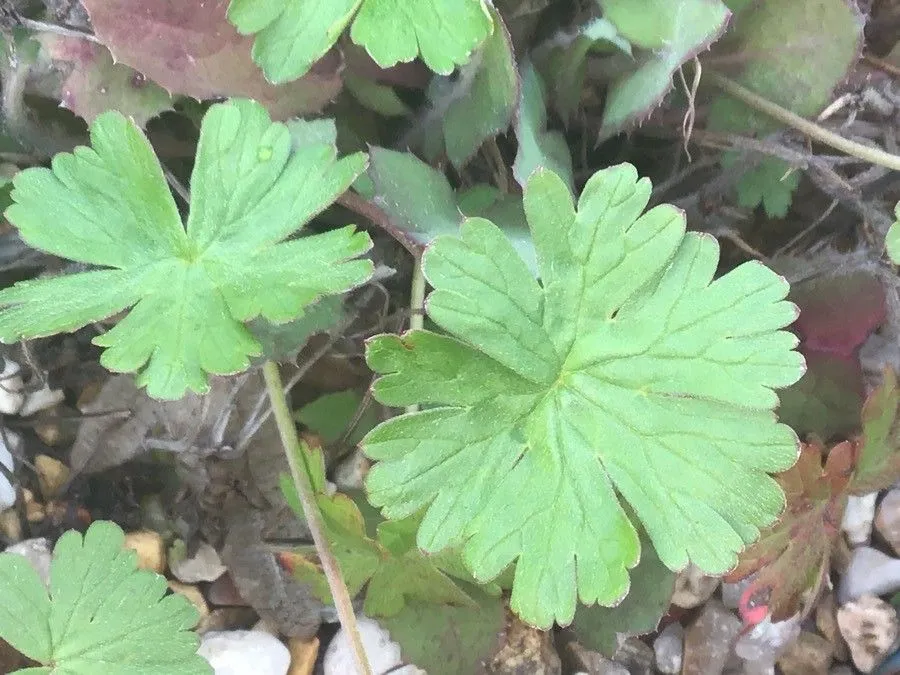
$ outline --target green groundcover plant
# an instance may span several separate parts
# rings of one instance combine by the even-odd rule
[[[670,205],[646,210],[651,185],[626,164],[595,173],[575,204],[565,183],[551,171],[535,170],[524,189],[525,212],[537,255],[537,279],[498,227],[481,217],[465,220],[458,236],[439,236],[424,254],[423,273],[434,289],[427,301],[428,316],[445,332],[418,331],[374,338],[368,345],[367,360],[377,374],[374,396],[388,406],[423,405],[423,410],[383,422],[362,441],[366,454],[378,461],[368,478],[368,499],[393,520],[422,513],[417,545],[430,554],[455,546],[475,580],[488,583],[515,562],[512,606],[525,620],[542,627],[572,621],[577,601],[615,605],[629,590],[628,570],[641,558],[637,530],[621,506],[627,501],[665,565],[678,570],[691,561],[708,573],[723,573],[736,563],[736,553],[779,514],[785,498],[769,474],[788,468],[796,459],[796,437],[773,417],[777,389],[795,382],[804,370],[794,336],[781,330],[796,317],[783,279],[754,261],[714,280],[719,248],[710,236],[686,233],[684,215]],[[68,331],[135,306],[114,328],[94,340],[106,349],[101,362],[114,370],[135,372],[152,395],[177,399],[188,388],[205,391],[207,375],[242,371],[259,348],[244,322],[255,317],[287,322],[324,294],[342,292],[366,281],[372,263],[355,258],[369,248],[368,236],[344,229],[282,241],[347,188],[365,165],[362,154],[336,160],[333,144],[314,142],[294,150],[288,130],[248,100],[213,105],[202,124],[186,228],[142,131],[116,112],[103,115],[92,126],[93,147],[56,156],[51,169],[33,168],[16,175],[8,217],[32,246],[103,268],[28,282],[0,291],[0,334],[6,341]]]
[[[606,167],[603,151],[577,158],[572,148],[590,107],[590,143],[633,128],[651,115],[679,80],[687,110],[682,129],[687,149],[698,99],[709,112],[708,129],[760,141],[788,124],[826,145],[832,140],[796,123],[821,112],[860,55],[865,20],[848,0],[797,0],[789,5],[712,0],[597,0],[553,13],[554,23],[541,25],[552,0],[327,0],[229,0],[204,13],[159,0],[84,1],[99,41],[81,51],[61,32],[40,45],[55,60],[68,60],[60,102],[89,122],[90,143],[10,175],[5,216],[29,246],[72,262],[74,272],[31,279],[0,290],[0,341],[10,343],[93,327],[105,368],[134,375],[151,397],[172,400],[209,390],[209,376],[238,374],[273,356],[265,337],[305,317],[321,328],[337,325],[348,292],[381,282],[390,258],[334,204],[357,212],[414,254],[410,330],[370,337],[364,356],[373,377],[370,397],[394,415],[386,420],[354,390],[314,401],[278,422],[292,474],[281,481],[286,503],[327,541],[279,552],[279,561],[317,597],[342,609],[341,589],[403,640],[404,657],[434,673],[469,673],[487,658],[508,606],[525,622],[541,628],[571,624],[580,642],[612,655],[618,631],[651,631],[669,601],[674,575],[691,563],[710,576],[765,568],[791,523],[792,503],[815,491],[823,514],[842,507],[849,488],[823,490],[830,470],[807,445],[800,464],[798,436],[775,416],[779,391],[798,382],[806,367],[788,327],[798,316],[785,279],[756,261],[722,272],[714,237],[688,231],[684,212],[651,199],[651,184],[628,162]],[[195,613],[183,599],[167,596],[162,578],[136,570],[116,525],[96,522],[85,534],[67,533],[57,542],[49,590],[21,558],[0,554],[0,590],[12,599],[0,612],[0,635],[38,665],[27,672],[206,673],[210,667],[196,655]],[[735,146],[712,160],[736,178],[728,188],[738,205],[783,218],[805,170],[773,155],[751,161]],[[358,445],[373,463],[362,494],[330,491],[324,449],[296,441],[295,418],[328,443]],[[179,155],[166,171],[142,128],[165,110],[199,136],[191,165]],[[784,584],[791,559],[762,575],[781,618],[810,584]],[[900,263],[900,203],[883,245],[889,260]],[[277,368],[268,360],[263,370],[277,419]],[[138,3],[142,29],[155,40],[132,46]],[[801,568],[821,568],[828,554],[817,549]],[[442,663],[437,655],[451,637],[460,647]],[[849,142],[835,147],[877,163]],[[819,512],[803,536],[819,537]],[[741,63],[727,78],[718,63]]]

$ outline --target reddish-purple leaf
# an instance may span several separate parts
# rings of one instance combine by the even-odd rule
[[[318,111],[340,92],[340,57],[335,53],[328,54],[303,78],[279,87],[270,84],[250,56],[253,38],[239,35],[226,18],[227,0],[208,0],[204,2],[186,2],[182,0],[84,0],[96,34],[112,53],[114,58],[141,72],[172,93],[203,99],[223,97],[245,97],[254,99],[266,106],[273,117],[281,119]]]
[[[760,539],[741,554],[738,566],[725,578],[732,582],[759,572],[747,594],[755,599],[755,605],[763,604],[768,607],[774,621],[786,619],[797,611],[805,591],[813,587],[826,571],[832,545],[839,533],[856,455],[856,444],[847,441],[832,447],[823,466],[824,447],[819,444],[803,444],[796,466],[776,476],[786,495],[786,508],[780,520],[773,526],[762,532]]]
[[[873,331],[884,322],[886,315],[886,299],[884,287],[878,279],[869,273],[859,271],[844,275],[822,276],[793,285],[791,291],[791,299],[802,310],[794,326],[803,343],[802,347],[805,353],[824,352],[846,356],[853,355]]]

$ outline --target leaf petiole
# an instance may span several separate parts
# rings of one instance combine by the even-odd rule
[[[359,675],[372,675],[358,628],[350,597],[339,566],[326,536],[324,522],[315,501],[309,475],[305,468],[300,466],[296,458],[302,456],[298,435],[284,391],[282,380],[276,363],[266,360],[263,369],[267,390],[284,451],[289,465],[291,477],[295,487],[327,581],[342,626],[348,633],[353,649]]]

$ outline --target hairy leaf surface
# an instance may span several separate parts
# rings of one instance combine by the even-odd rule
[[[283,242],[351,185],[366,163],[361,153],[337,161],[333,143],[310,143],[294,150],[287,126],[272,123],[265,109],[255,102],[240,100],[213,106],[204,118],[191,182],[192,198],[186,229],[149,142],[135,124],[114,111],[99,116],[91,128],[92,146],[55,156],[51,168],[33,168],[17,173],[7,216],[30,246],[103,269],[66,276],[25,282],[0,291],[0,336],[5,342],[74,330],[133,306],[127,316],[93,342],[107,348],[100,361],[113,371],[139,372],[138,381],[153,397],[179,399],[186,389],[206,391],[208,373],[227,374],[244,370],[261,346],[243,323],[257,317],[278,323],[289,321],[322,296],[342,292],[367,280],[372,263],[354,259],[370,247],[368,236],[348,228]]]
[[[795,382],[804,370],[794,336],[780,330],[796,318],[796,307],[784,300],[788,283],[758,263],[747,263],[714,281],[719,249],[713,238],[686,232],[683,213],[668,205],[644,213],[652,187],[627,164],[596,173],[587,183],[576,206],[565,183],[552,172],[536,171],[525,189],[525,208],[538,258],[539,282],[500,230],[487,220],[472,217],[463,224],[459,238],[439,236],[424,255],[424,273],[435,290],[427,300],[428,315],[447,335],[420,330],[372,339],[367,351],[369,365],[382,376],[373,387],[377,399],[390,406],[425,404],[430,408],[391,419],[368,434],[364,451],[379,462],[368,476],[369,499],[390,518],[403,518],[425,508],[417,544],[428,553],[458,544],[477,581],[489,581],[517,560],[511,607],[529,622],[542,627],[572,621],[577,600],[613,606],[629,591],[629,570],[640,558],[639,539],[618,498],[628,501],[666,566],[677,570],[692,561],[708,573],[722,573],[734,565],[737,553],[780,513],[785,497],[769,473],[787,469],[797,457],[795,433],[774,421],[775,389]]]

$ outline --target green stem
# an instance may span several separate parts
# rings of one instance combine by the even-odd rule
[[[422,266],[422,258],[420,254],[414,257],[414,266],[410,292],[410,307],[409,330],[421,330],[424,326],[424,307],[426,283]],[[410,405],[405,408],[406,413],[413,413],[419,410],[419,405]]]
[[[729,94],[737,98],[751,107],[772,117],[822,143],[863,160],[895,170],[900,171],[900,156],[847,139],[770,101],[717,72],[707,72],[705,77]]]
[[[313,489],[307,471],[297,463],[302,451],[277,364],[272,361],[266,361],[263,370],[268,394],[293,481],[318,555],[342,626],[349,636],[360,675],[372,675],[358,628],[350,596],[336,559],[329,544],[321,514],[316,504]]]

